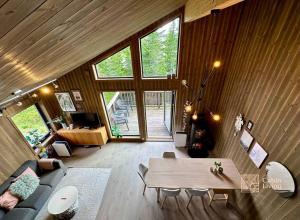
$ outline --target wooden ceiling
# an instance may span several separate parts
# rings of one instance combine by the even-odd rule
[[[162,17],[183,6],[186,0],[81,0],[0,0],[0,103],[10,98],[10,94],[18,89],[25,91],[43,83],[56,78],[70,71],[84,63]]]

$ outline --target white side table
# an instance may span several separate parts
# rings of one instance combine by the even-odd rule
[[[54,215],[59,219],[69,219],[73,217],[76,213],[78,209],[78,191],[76,187],[72,186],[66,186],[59,190],[53,195],[48,204],[48,212],[53,215]]]

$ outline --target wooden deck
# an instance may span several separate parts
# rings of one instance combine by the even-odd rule
[[[148,137],[156,137],[169,138],[171,137],[165,125],[164,126],[163,117],[164,111],[163,107],[157,108],[159,107],[147,107],[146,115],[147,121],[147,129]],[[136,107],[133,107],[133,108],[129,110],[128,123],[128,130],[126,124],[120,124],[119,127],[120,131],[123,136],[132,136],[139,135],[139,131],[137,114]]]

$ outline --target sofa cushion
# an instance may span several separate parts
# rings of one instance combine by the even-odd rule
[[[62,169],[59,169],[55,170],[45,173],[40,176],[40,185],[47,185],[53,187],[55,187],[60,181],[64,175],[64,171]]]
[[[0,185],[0,195],[2,195],[9,187],[15,178],[13,177],[9,177],[7,180]]]
[[[19,178],[16,182],[12,183],[9,189],[13,195],[15,195],[20,198],[20,199],[25,200],[36,190],[39,185],[39,179],[37,176],[33,176],[28,174],[29,175],[24,175]]]
[[[18,219],[27,220],[33,220],[37,214],[38,212],[36,210],[29,208],[14,208],[14,209],[8,212],[1,220],[20,220]]]
[[[36,160],[29,160],[25,162],[10,176],[17,178],[16,177],[20,176],[29,166],[39,177],[40,171]]]
[[[17,208],[32,208],[36,210],[40,210],[49,197],[52,191],[52,188],[49,186],[43,185],[39,185],[38,187],[33,194],[32,194],[25,200],[19,203],[16,207]]]

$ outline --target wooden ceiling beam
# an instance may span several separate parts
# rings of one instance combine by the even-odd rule
[[[185,15],[184,22],[190,22],[208,15],[210,14],[212,9],[223,9],[243,1],[244,0],[188,0],[185,6]]]

